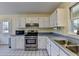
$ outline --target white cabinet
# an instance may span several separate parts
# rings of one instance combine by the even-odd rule
[[[15,25],[16,29],[25,28],[25,17],[15,17],[15,23],[13,24],[17,24]]]
[[[14,49],[24,49],[24,36],[13,36],[15,37],[11,37],[11,48]]]
[[[49,17],[39,17],[39,27],[42,28],[48,28],[49,26]]]
[[[15,37],[11,37],[11,48],[14,49],[16,48]]]
[[[20,42],[21,44],[20,40],[21,41],[20,37],[16,37],[15,40],[16,45],[16,49],[20,49],[20,44],[21,46]]]
[[[29,16],[27,17],[26,18],[26,23],[39,23],[39,27],[42,28],[46,28],[50,26],[49,23],[50,25],[49,17],[45,17],[41,16],[43,17],[35,16]]]
[[[56,43],[53,43],[49,38],[47,41],[47,51],[50,57],[51,56],[59,56],[59,47],[54,44]]]
[[[42,28],[44,27],[44,24],[43,19],[44,21],[43,17],[39,17],[39,27]]]
[[[47,41],[48,37],[42,36],[38,36],[38,49],[46,49],[47,45]]]
[[[51,56],[59,56],[60,54],[60,50],[58,46],[56,44],[51,41],[51,50],[50,48],[51,52]]]
[[[31,17],[32,19],[31,18],[32,23],[38,23],[38,17],[36,16]]]
[[[50,47],[51,49],[50,42],[51,42],[50,39],[47,39],[47,50],[49,57],[51,54],[51,52]]]
[[[16,42],[16,49],[24,49],[24,36],[18,36],[20,37],[17,36],[15,40]]]
[[[38,17],[36,16],[27,16],[26,19],[26,23],[38,23]]]
[[[51,13],[50,18],[50,27],[53,27],[54,26],[54,22],[52,18],[53,17]]]
[[[47,39],[47,51],[49,56],[69,56],[64,52],[66,51],[64,51],[55,44],[55,42],[54,42],[49,39]]]
[[[14,25],[15,23],[15,27],[17,30],[20,26],[20,19],[17,17],[15,17],[15,21]]]
[[[56,15],[57,12],[56,11],[52,13],[50,17],[50,27],[55,27],[57,23],[56,20],[57,22],[57,13]]]
[[[57,26],[65,26],[65,9],[57,9]]]
[[[65,26],[64,22],[65,24],[65,14],[64,16],[65,9],[61,8],[56,9],[51,15],[50,18],[50,27],[61,26]]]
[[[25,28],[25,17],[20,17],[19,24],[19,28]]]
[[[31,20],[32,18],[28,16],[26,18],[26,23],[31,23],[32,21]]]
[[[43,20],[44,24],[43,22],[45,28],[51,27],[49,25],[49,17],[45,17],[45,20]]]

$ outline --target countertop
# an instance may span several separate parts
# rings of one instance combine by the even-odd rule
[[[39,36],[45,36],[49,38],[50,40],[51,41],[55,43],[60,49],[64,51],[67,55],[72,56],[78,56],[66,48],[62,46],[53,40],[65,40],[67,39],[61,36],[55,36],[51,34],[39,34]]]
[[[61,33],[55,32],[56,33],[66,36],[76,39],[79,39],[79,35],[74,34],[70,33],[66,34],[65,33]]]
[[[25,36],[23,35],[9,35],[12,37],[21,36]]]

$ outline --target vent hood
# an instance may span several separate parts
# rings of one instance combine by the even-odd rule
[[[39,27],[39,24],[37,23],[26,23],[26,25],[24,26],[29,27]]]

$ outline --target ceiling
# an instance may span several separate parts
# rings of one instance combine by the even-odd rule
[[[59,2],[0,2],[0,14],[20,14],[33,13],[50,13],[56,9],[61,3]]]

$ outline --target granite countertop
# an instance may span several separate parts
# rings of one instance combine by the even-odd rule
[[[47,37],[53,42],[62,50],[68,55],[71,56],[76,56],[76,54],[75,54],[68,49],[62,46],[53,40],[63,40],[67,39],[60,36],[54,36],[51,34],[39,34],[39,36],[46,36]]]

